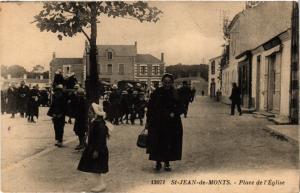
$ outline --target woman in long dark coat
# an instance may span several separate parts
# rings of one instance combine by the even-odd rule
[[[27,116],[28,122],[36,122],[34,121],[34,117],[35,115],[38,119],[39,113],[39,97],[40,97],[38,88],[36,87],[38,86],[34,86],[29,92],[28,98],[27,111]]]
[[[93,191],[101,191],[106,188],[101,175],[103,173],[107,173],[109,169],[108,168],[108,156],[107,139],[109,136],[109,132],[104,119],[105,112],[96,103],[92,103],[89,114],[90,121],[88,139],[88,144],[86,148],[83,153],[77,169],[83,172],[93,173],[98,175],[100,182],[99,186],[96,187]]]
[[[7,91],[7,113],[12,114],[11,118],[14,118],[16,113],[17,113],[17,103],[18,93],[17,88],[16,88],[14,83],[10,86],[9,87]]]
[[[173,86],[174,82],[173,75],[169,74],[165,74],[162,79],[163,86],[155,90],[151,95],[148,104],[147,118],[146,127],[148,130],[147,149],[147,153],[149,153],[149,160],[156,161],[156,165],[155,170],[160,170],[162,166],[161,162],[165,162],[164,169],[171,172],[170,161],[181,160],[182,152],[182,139],[183,131],[181,119],[180,115],[183,113],[183,108],[176,91]]]

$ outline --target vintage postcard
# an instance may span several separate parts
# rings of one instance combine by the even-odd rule
[[[7,2],[2,1],[0,5],[1,122],[1,192],[75,192],[154,193],[299,193],[299,10],[297,1],[49,1],[33,2],[29,1]]]

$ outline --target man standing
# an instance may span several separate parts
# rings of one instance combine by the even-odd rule
[[[241,94],[240,89],[235,82],[233,83],[232,84],[232,89],[231,96],[228,98],[232,101],[231,104],[231,115],[234,115],[235,107],[236,104],[240,117],[242,114],[241,108],[240,106],[241,102],[241,98],[240,96]]]
[[[62,147],[64,129],[65,121],[65,116],[66,112],[67,102],[65,95],[63,91],[63,86],[64,85],[60,84],[58,85],[57,85],[54,92],[53,97],[52,103],[47,114],[47,115],[52,117],[53,125],[54,123],[55,136],[55,140],[57,141],[55,145],[59,147]]]
[[[196,90],[194,86],[191,90],[191,102],[193,102],[195,98],[196,92]]]
[[[187,115],[188,109],[189,104],[191,101],[192,92],[190,87],[188,86],[187,81],[183,81],[182,83],[182,87],[178,89],[178,92],[180,100],[183,105],[184,111],[184,116],[186,119]]]
[[[30,90],[28,86],[24,84],[26,83],[22,80],[20,84],[20,87],[18,89],[18,107],[21,117],[24,117],[24,115],[27,110],[27,105],[29,90]]]

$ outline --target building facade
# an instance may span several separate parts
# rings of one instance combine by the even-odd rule
[[[137,42],[133,45],[97,45],[98,53],[98,67],[99,79],[114,84],[122,80],[134,80],[142,82],[148,85],[159,83],[164,72],[165,72],[165,68],[163,58],[163,53],[160,60],[150,54],[137,54]],[[86,46],[83,58],[83,65],[86,66],[85,77],[89,75],[89,62],[88,45],[86,42]]]
[[[222,93],[224,97],[224,101],[228,101],[230,95],[232,82],[237,82],[241,90],[242,100],[242,104],[244,108],[253,108],[257,111],[262,111],[274,114],[277,117],[287,120],[290,115],[290,91],[291,69],[291,38],[292,2],[262,2],[252,8],[248,8],[235,16],[229,26],[230,33],[229,50],[229,63],[222,68]]]
[[[222,74],[221,73],[221,62],[222,56],[217,56],[219,57],[215,57],[209,60],[208,80],[208,95],[213,98],[216,97],[217,93],[217,91],[221,91]]]
[[[163,75],[165,71],[164,60],[164,55],[162,52],[161,56],[161,60],[160,60],[153,56],[149,54],[137,54],[134,67],[134,80],[141,81],[139,82],[145,83],[148,85],[157,85],[160,83],[162,75]]]
[[[65,78],[69,76],[73,73],[75,73],[75,76],[79,84],[83,85],[84,86],[85,67],[83,63],[83,59],[81,58],[56,58],[55,54],[54,52],[53,57],[50,63],[49,78],[49,79],[52,84],[54,77],[55,73],[59,70],[61,70],[63,75]]]

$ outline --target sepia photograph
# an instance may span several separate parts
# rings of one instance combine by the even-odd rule
[[[121,193],[300,193],[299,162],[299,10],[297,1],[165,1],[0,1],[1,129],[1,181],[0,192],[98,192]]]

